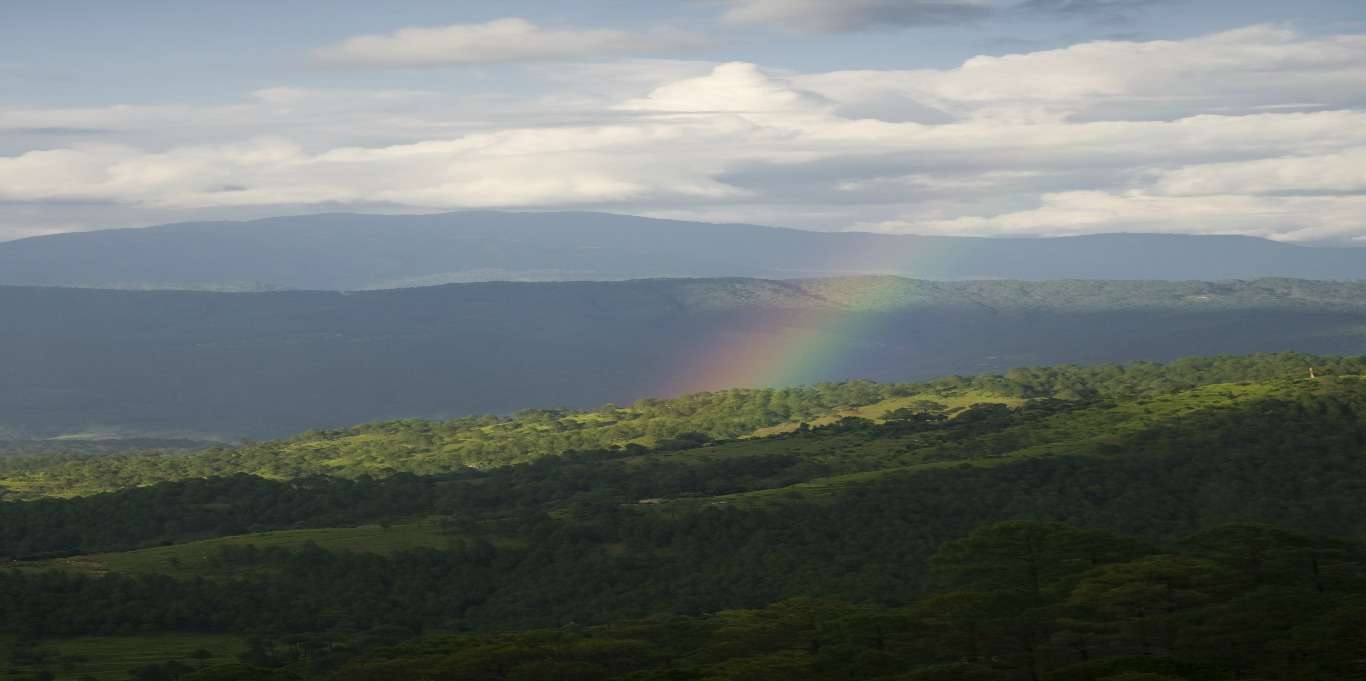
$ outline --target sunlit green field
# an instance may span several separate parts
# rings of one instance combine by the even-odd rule
[[[947,408],[950,412],[963,409],[979,403],[999,403],[1015,407],[1027,401],[1021,398],[974,390],[968,390],[946,395],[927,393],[893,398],[862,406],[845,409],[806,422],[812,426],[830,425],[845,417],[863,418],[881,422],[888,413],[896,410],[910,407],[920,402],[934,402]],[[758,438],[792,432],[799,428],[801,421],[789,421],[780,424],[755,430],[750,436]]]

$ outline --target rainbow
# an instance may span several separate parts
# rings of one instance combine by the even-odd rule
[[[917,284],[913,281],[894,277],[857,277],[834,279],[788,281],[806,293],[824,299],[827,303],[814,308],[808,304],[789,308],[763,309],[741,317],[738,323],[728,324],[691,346],[670,373],[668,381],[657,394],[674,395],[728,388],[757,387],[781,387],[848,378],[846,367],[857,355],[860,348],[889,318],[880,312],[905,301]]]

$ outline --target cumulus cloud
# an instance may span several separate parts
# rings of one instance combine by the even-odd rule
[[[131,133],[116,139],[80,139],[0,154],[0,202],[104,203],[165,214],[316,206],[421,209],[573,206],[676,217],[753,221],[828,229],[858,228],[903,233],[1049,235],[1123,231],[1250,234],[1285,240],[1348,239],[1366,236],[1366,35],[1309,37],[1278,27],[1253,27],[1181,41],[1103,41],[1004,57],[977,57],[951,69],[790,73],[752,64],[636,63],[630,80],[586,99],[573,81],[551,80],[576,94],[511,102],[520,117],[500,116],[474,99],[423,91],[340,92],[271,88],[203,116],[175,108],[111,108],[47,115],[41,111],[0,111],[0,128],[47,120],[66,125],[155,129],[169,121],[222,121],[223,129],[206,139],[156,146]],[[601,70],[593,66],[572,78],[592,78]],[[231,119],[242,125],[237,136],[228,134]],[[357,140],[357,129],[379,139]]]
[[[588,58],[613,55],[666,52],[698,44],[697,39],[680,31],[661,29],[632,32],[610,29],[544,28],[522,18],[505,18],[478,24],[456,24],[438,27],[409,27],[386,34],[356,36],[315,51],[313,56],[322,63],[337,65],[385,67],[413,67],[506,62],[526,62]]]
[[[829,102],[820,96],[797,89],[790,81],[768,74],[756,65],[742,62],[735,62],[718,65],[707,74],[666,84],[653,90],[645,97],[631,100],[618,107],[627,110],[686,113],[742,113],[755,114],[776,113],[789,114],[801,111],[825,111]]]

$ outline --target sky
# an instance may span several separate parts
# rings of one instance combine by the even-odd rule
[[[0,0],[0,240],[91,229],[322,212],[420,213],[467,209],[592,210],[714,222],[745,222],[811,229],[982,236],[1051,236],[1112,232],[1244,234],[1286,241],[1366,243],[1366,1],[1340,0],[588,0],[583,2],[423,0],[235,0]]]

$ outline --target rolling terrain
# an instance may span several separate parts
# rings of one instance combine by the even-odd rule
[[[1294,246],[1250,237],[1126,234],[1034,239],[887,235],[851,232],[816,232],[750,225],[695,223],[596,213],[461,212],[431,215],[381,215],[335,214],[272,218],[245,222],[202,222],[43,236],[0,243],[0,285],[211,290],[352,290],[419,286],[458,282],[512,280],[534,281],[601,280],[666,277],[745,277],[776,278],[887,275],[946,280],[983,279],[1092,279],[1209,280],[1287,277],[1318,279],[1360,279],[1366,276],[1366,248]]]
[[[1042,364],[1171,359],[1187,355],[1279,351],[1358,354],[1366,350],[1366,284],[1276,279],[1226,282],[933,282],[885,276],[785,281],[739,279],[540,283],[481,283],[371,292],[224,293],[0,287],[0,438],[28,440],[60,436],[219,439],[276,437],[303,430],[406,417],[441,418],[533,408],[579,408],[730,387],[776,387],[860,378],[897,382]]]
[[[120,679],[119,664],[149,678],[217,679],[548,678],[621,679],[734,679],[765,672],[796,679],[1106,679],[1126,672],[1180,680],[1351,678],[1366,571],[1365,536],[1366,360],[1280,354],[1117,365],[1028,369],[896,386],[850,384],[785,391],[732,391],[575,413],[530,412],[498,422],[404,422],[300,435],[236,460],[228,453],[56,456],[30,462],[32,472],[54,464],[88,483],[87,496],[0,503],[0,554],[17,559],[0,572],[0,645],[9,645],[13,679],[47,670],[59,679]],[[521,455],[469,469],[461,446],[476,426]],[[205,460],[205,467],[170,476],[153,462],[168,456]],[[339,476],[319,475],[310,448],[326,448]],[[546,434],[584,431],[574,452]],[[305,463],[262,478],[269,458]],[[389,452],[396,465],[362,472]],[[415,460],[445,472],[413,474]]]

